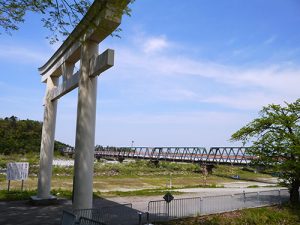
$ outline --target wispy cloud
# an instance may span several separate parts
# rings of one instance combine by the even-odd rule
[[[143,51],[146,53],[152,53],[161,51],[166,48],[169,47],[170,44],[168,42],[165,36],[161,36],[157,37],[151,37],[147,39],[144,40],[143,47]]]
[[[118,72],[116,78],[128,80],[134,84],[139,80],[139,86],[130,89],[131,95],[138,95],[146,97],[148,95],[157,100],[184,101],[205,102],[218,105],[225,105],[229,107],[248,110],[251,109],[258,111],[264,105],[271,103],[281,103],[284,101],[292,101],[299,97],[298,85],[300,82],[300,67],[296,64],[276,63],[263,63],[245,66],[226,64],[194,57],[187,54],[178,53],[170,51],[166,48],[161,49],[160,54],[150,55],[143,51],[139,51],[140,45],[136,44],[127,48],[122,47],[117,49],[118,57],[116,63]],[[203,82],[209,83],[204,92],[201,86]],[[191,51],[186,47],[185,52]],[[143,37],[148,41],[150,38]],[[157,38],[151,37],[154,41]]]
[[[0,48],[1,49],[0,54],[0,58],[3,60],[7,60],[11,61],[15,60],[19,63],[27,63],[25,64],[32,63],[30,64],[42,63],[47,60],[48,56],[49,57],[47,53],[36,50],[35,50],[31,48],[20,46],[11,46],[1,45]]]
[[[246,91],[248,92],[239,92],[235,94],[227,95],[219,95],[209,96],[200,100],[203,102],[215,104],[220,104],[229,107],[237,109],[250,110],[256,109],[257,111],[261,109],[264,105],[265,106],[269,104],[283,104],[282,97],[277,95],[272,95],[261,92],[252,92]],[[284,100],[291,101],[289,100],[293,101],[296,99],[286,99]]]
[[[233,38],[229,39],[226,43],[228,45],[232,45],[236,43],[237,42],[237,38]]]
[[[247,86],[252,85],[257,87],[261,87],[284,90],[289,92],[293,92],[297,91],[297,85],[300,81],[300,69],[297,65],[293,66],[282,64],[272,65],[274,64],[245,67],[230,66],[200,59],[196,59],[174,55],[163,55],[149,58],[147,55],[141,55],[131,51],[128,49],[120,49],[120,67],[125,65],[134,68],[138,67],[148,73],[151,72],[151,76],[155,75],[160,76],[169,75],[176,76],[197,76],[212,79],[218,82],[238,86]]]
[[[156,36],[150,35],[150,36],[140,31],[136,31],[134,37],[129,39],[131,46],[131,47],[135,49],[133,51],[137,52],[138,50],[139,54],[150,55],[152,56],[153,54],[158,53],[164,52],[172,46],[173,48],[175,44],[171,42],[166,36],[167,35],[160,35]]]
[[[277,38],[277,36],[275,35],[273,35],[267,39],[263,42],[263,44],[268,45],[269,45],[275,42]]]

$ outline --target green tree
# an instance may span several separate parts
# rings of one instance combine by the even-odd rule
[[[14,116],[4,118],[4,119],[0,118],[0,154],[22,153],[33,152],[39,152],[41,143],[42,123],[38,121],[28,120],[20,120]],[[64,147],[69,146],[65,144],[57,141],[55,141],[54,151],[57,151]]]
[[[251,153],[258,157],[252,162],[257,165],[261,165],[267,168],[270,168],[277,172],[282,181],[282,183],[288,187],[290,192],[290,200],[293,204],[299,202],[300,170],[300,98],[293,103],[285,103],[285,106],[271,104],[263,108],[260,112],[260,117],[247,124],[231,136],[231,141],[243,141],[244,144],[248,143],[252,144]]]
[[[58,41],[60,37],[68,36],[70,33],[79,22],[85,14],[93,2],[93,1],[89,0],[0,0],[0,27],[7,33],[11,34],[11,31],[17,30],[19,29],[19,25],[25,21],[25,16],[27,12],[37,13],[41,15],[41,19],[43,23],[43,26],[50,30],[50,35],[46,37],[49,39],[51,43]],[[103,3],[108,2],[112,5],[114,5],[116,9],[121,9],[119,13],[130,15],[130,10],[127,6],[128,2],[132,2],[135,0],[95,0],[94,2],[99,2]],[[116,32],[114,36],[119,36]],[[118,28],[117,32],[121,30]]]

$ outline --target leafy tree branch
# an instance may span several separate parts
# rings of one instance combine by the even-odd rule
[[[245,144],[249,143],[252,147],[250,152],[258,158],[253,163],[257,165],[261,165],[272,169],[279,174],[279,177],[284,185],[288,187],[290,191],[290,199],[292,203],[299,202],[300,172],[300,99],[298,99],[292,103],[285,102],[285,106],[270,104],[262,109],[259,114],[260,117],[255,119],[240,129],[231,136],[231,141],[241,141]]]
[[[0,0],[0,28],[2,31],[0,34],[4,32],[11,35],[13,31],[18,30],[21,24],[24,23],[26,13],[31,12],[36,13],[41,15],[41,21],[43,22],[43,26],[49,30],[50,34],[46,37],[52,44],[69,35],[74,28],[78,24],[93,2],[90,0]],[[131,9],[127,7],[128,1],[133,4],[134,0],[95,0],[96,1],[106,2],[118,8],[123,9],[126,5],[125,9],[116,13],[121,13],[126,15],[130,15]],[[120,28],[118,28],[113,35],[119,37]]]

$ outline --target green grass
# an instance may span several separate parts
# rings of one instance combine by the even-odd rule
[[[29,162],[31,164],[38,164],[39,162],[39,154],[35,153],[28,153],[24,154],[12,154],[8,155],[0,154],[0,167],[2,168],[6,168],[6,164],[9,162],[17,162],[15,161],[22,162]]]
[[[224,165],[217,165],[213,170],[213,175],[230,178],[235,175],[239,175],[241,180],[245,180],[254,181],[260,180],[264,178],[272,178],[272,176],[268,174],[262,173],[257,173],[249,171],[252,169],[243,169],[243,167],[234,166]]]
[[[190,163],[185,163],[161,162],[157,165],[149,161],[143,160],[139,160],[127,163],[110,164],[96,163],[94,167],[95,174],[99,176],[117,176],[121,175],[126,176],[133,176],[137,175],[139,176],[144,175],[165,174],[163,175],[174,174],[187,174],[198,173],[200,172],[200,168],[198,165]]]
[[[170,180],[170,175],[147,175],[141,176],[135,175],[131,176],[123,175],[116,176],[94,176],[94,191],[130,191],[144,189],[154,189],[161,188],[165,189],[168,187]],[[212,176],[207,178],[206,186],[200,174],[190,174],[184,175],[180,174],[178,175],[172,175],[172,187],[177,189],[184,188],[191,188],[204,187],[208,188],[223,187],[219,183],[224,181],[229,182],[225,178],[221,178]],[[73,176],[56,175],[52,177],[51,188],[54,189],[61,189],[72,190],[73,184]],[[30,176],[24,183],[24,190],[33,190],[37,188],[37,176]],[[21,181],[11,181],[11,189],[20,189],[21,185]],[[6,188],[7,185],[5,175],[0,175],[1,185]]]
[[[270,176],[263,174],[255,173],[251,170],[246,171],[241,167],[236,167],[225,165],[218,165],[213,169],[213,173],[205,178],[201,172],[201,168],[198,164],[166,162],[162,161],[157,165],[145,160],[141,160],[112,164],[108,163],[104,163],[100,161],[94,164],[94,192],[101,191],[102,194],[106,193],[116,196],[148,195],[161,194],[158,189],[165,190],[171,180],[173,188],[196,188],[200,187],[209,188],[223,187],[221,183],[234,181],[230,177],[237,174],[243,179],[254,180]],[[24,183],[24,190],[29,191],[37,189],[37,175],[39,168],[39,154],[30,153],[22,155],[0,155],[0,167],[5,168],[7,162],[16,161],[25,161],[30,162],[29,177]],[[63,167],[53,166],[52,181],[51,188],[55,190],[64,190],[71,191],[73,184],[73,167]],[[11,189],[20,189],[20,182],[16,181],[11,181]],[[0,181],[5,187],[7,183],[5,174],[0,174]],[[67,157],[58,156],[62,159],[71,159]],[[144,192],[141,191],[133,192],[144,188]]]
[[[183,219],[162,223],[156,223],[163,225],[225,225],[267,225],[293,225],[300,224],[300,205],[293,207],[289,205],[285,205],[281,207],[278,206],[259,208],[248,209],[215,215]]]
[[[8,192],[7,190],[0,190],[0,201],[8,201],[23,200],[27,200],[32,196],[36,195],[36,190],[28,190],[22,191],[16,190],[12,190]]]
[[[178,188],[174,187],[177,189],[188,188],[224,188],[224,185],[220,185],[213,183],[212,184],[208,184],[204,185],[206,184],[191,185],[186,185],[183,187]]]
[[[168,191],[174,195],[174,194],[178,195],[183,194],[182,192],[178,191],[171,191],[166,189],[158,188],[156,189],[146,189],[131,191],[118,191],[102,192],[98,192],[94,193],[94,196],[99,197],[108,197],[117,196],[121,197],[134,196],[157,196],[161,195],[161,196],[165,195],[167,191]]]
[[[179,195],[183,193],[179,191],[174,191],[161,188],[156,188],[158,189],[147,189],[131,191],[116,191],[102,192],[98,191],[93,193],[94,198],[111,197],[120,196],[118,197],[135,196],[156,196],[160,195],[162,196],[168,191],[174,194]],[[25,191],[17,190],[12,190],[8,192],[7,190],[0,190],[0,201],[8,201],[27,200],[32,196],[38,195],[37,194],[37,190],[23,190]],[[51,194],[58,197],[58,198],[62,198],[71,199],[72,197],[72,193],[70,190],[62,189],[55,189],[51,191]]]
[[[31,197],[29,196],[36,196],[37,194],[37,190],[23,190],[25,191],[17,190],[10,190],[9,192],[6,190],[0,190],[0,201],[10,201],[23,200],[27,200]],[[64,198],[71,199],[72,193],[72,192],[68,190],[59,189],[55,189],[51,191],[51,194],[56,196],[59,197]]]

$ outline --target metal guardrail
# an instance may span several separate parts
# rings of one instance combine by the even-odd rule
[[[148,205],[148,209],[149,217],[150,222],[163,221],[167,221],[172,219],[196,216],[199,215],[205,215],[232,211],[241,209],[265,206],[277,204],[280,204],[289,200],[289,193],[287,189],[281,189],[277,190],[243,193],[231,195],[209,196],[203,197],[189,198],[175,199],[169,203],[163,200],[159,201],[150,201]]]
[[[105,224],[100,222],[86,217],[81,216],[77,216],[74,214],[65,210],[63,210],[63,213],[60,225],[107,225]]]
[[[179,218],[189,217],[219,213],[232,211],[241,209],[259,207],[283,203],[289,201],[289,194],[288,189],[279,189],[277,190],[273,190],[257,192],[246,192],[230,195],[209,196],[201,197],[189,198],[175,199],[168,203],[164,200],[156,201],[150,201],[148,204],[148,212],[141,212],[132,208],[132,204],[126,204],[106,207],[89,209],[74,210],[73,212],[76,216],[77,220],[81,217],[83,217],[100,222],[106,225],[137,225],[148,224],[149,222],[166,221]]]
[[[109,225],[138,225],[139,223],[139,214],[140,212],[134,209],[132,209],[132,204],[130,203],[128,204],[120,204],[120,205],[104,207],[100,208],[82,209],[78,209],[73,211],[77,218],[83,217],[98,221],[104,224]]]

